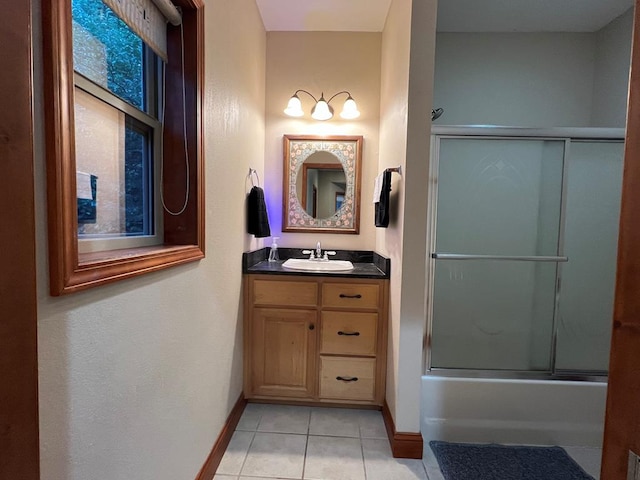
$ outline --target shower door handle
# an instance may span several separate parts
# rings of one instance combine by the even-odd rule
[[[568,256],[514,256],[492,255],[459,254],[443,253],[434,253],[430,254],[433,259],[446,260],[496,260],[519,261],[542,262],[568,262]]]

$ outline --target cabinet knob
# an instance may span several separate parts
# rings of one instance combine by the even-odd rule
[[[308,330],[313,330],[315,329],[315,325],[314,324],[310,324],[308,328],[310,329]]]

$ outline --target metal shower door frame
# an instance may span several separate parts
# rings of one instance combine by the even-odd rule
[[[562,280],[562,264],[569,260],[564,254],[564,239],[566,219],[567,188],[571,141],[608,141],[624,139],[624,129],[604,128],[565,128],[535,129],[515,127],[452,127],[440,126],[432,128],[431,157],[429,173],[429,199],[427,217],[428,234],[426,282],[427,286],[425,352],[425,373],[459,377],[550,379],[600,381],[606,378],[607,371],[557,370],[556,365],[559,308]],[[550,141],[563,141],[564,145],[557,256],[518,256],[466,255],[435,252],[438,204],[438,185],[440,154],[440,144],[443,139],[529,140]],[[537,371],[505,370],[488,370],[437,368],[432,367],[431,347],[433,328],[435,269],[437,259],[461,260],[500,260],[556,262],[554,308],[553,312],[549,370]]]

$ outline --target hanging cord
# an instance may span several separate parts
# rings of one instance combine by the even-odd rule
[[[184,40],[183,23],[180,24],[181,42],[181,61],[182,85],[183,119],[183,133],[186,177],[185,198],[182,208],[177,212],[170,210],[167,206],[164,199],[164,185],[163,181],[164,175],[164,154],[161,162],[160,181],[160,193],[162,205],[165,211],[172,216],[179,216],[185,211],[189,200],[190,192],[190,180],[189,182],[190,172],[186,120],[186,88],[185,83]],[[161,121],[162,127],[162,138],[164,138],[164,130],[166,106],[166,64],[163,67],[163,94],[162,117]]]

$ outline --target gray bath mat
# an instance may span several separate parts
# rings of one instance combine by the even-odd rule
[[[430,446],[434,453],[445,480],[594,480],[561,447],[543,447],[469,444],[431,441]]]

